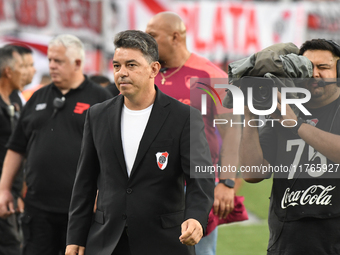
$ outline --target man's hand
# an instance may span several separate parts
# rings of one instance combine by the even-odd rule
[[[184,221],[181,226],[181,230],[182,234],[179,238],[182,244],[192,246],[198,243],[202,237],[203,235],[203,229],[201,225],[197,220],[193,219],[189,219],[185,221]]]
[[[258,116],[254,114],[249,110],[248,106],[244,106],[244,118],[247,120],[253,119],[257,119],[258,117]]]
[[[66,250],[65,255],[84,255],[85,249],[85,247],[76,245],[68,245],[66,248]]]
[[[281,112],[281,94],[282,93],[278,92],[278,99],[277,108],[280,112],[280,113],[277,113],[277,111],[271,114],[271,117],[274,119],[279,119],[280,124],[281,123],[285,120],[286,120],[284,123],[285,127],[292,127],[296,125],[296,122],[292,121],[286,121],[289,120],[293,120],[297,121],[297,117],[296,115],[289,105],[286,105],[286,115],[282,115],[280,114]]]
[[[226,218],[228,214],[232,212],[234,208],[234,189],[232,188],[226,187],[223,183],[219,183],[215,188],[214,197],[214,205],[213,203],[214,214],[219,216],[220,219],[224,219]]]
[[[13,199],[13,197],[10,191],[3,189],[5,190],[0,190],[0,217],[5,219],[14,213],[15,213]]]
[[[25,205],[23,199],[20,197],[18,197],[17,202],[17,206],[16,211],[20,213],[23,213],[24,211],[24,209]]]

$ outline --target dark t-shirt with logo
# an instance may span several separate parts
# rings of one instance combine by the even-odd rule
[[[324,233],[328,236],[339,236],[340,210],[340,167],[309,145],[297,135],[295,135],[286,128],[282,127],[280,123],[275,123],[274,129],[268,125],[260,131],[260,141],[264,157],[278,171],[274,171],[274,175],[269,215],[270,240],[269,245],[269,254],[339,254],[340,248],[334,246],[334,238],[320,238],[316,241],[315,237]],[[340,97],[330,104],[317,109],[308,109],[312,115],[308,116],[300,115],[307,123],[327,132],[340,135]],[[320,253],[314,253],[317,245]],[[327,231],[323,228],[327,225]],[[301,228],[305,229],[302,234]],[[319,229],[322,225],[323,229]],[[304,231],[308,229],[308,233]]]
[[[36,91],[24,107],[21,116],[7,147],[12,150],[26,154],[27,158],[26,167],[26,180],[28,188],[25,201],[27,205],[35,207],[46,211],[62,213],[67,213],[71,196],[72,189],[75,176],[78,158],[80,153],[81,143],[86,112],[89,107],[112,97],[106,90],[98,85],[93,83],[86,78],[84,82],[76,89],[71,89],[67,94],[63,95],[60,91],[53,83]],[[55,98],[61,98],[64,97],[65,101],[57,109],[54,105]]]

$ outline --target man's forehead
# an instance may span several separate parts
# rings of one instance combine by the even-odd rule
[[[30,59],[33,59],[33,55],[30,53],[25,54],[23,55],[24,59],[28,59],[26,60]]]
[[[334,61],[334,56],[331,51],[325,50],[306,50],[303,55],[304,56],[308,58],[309,60],[314,61],[320,62],[329,63]]]
[[[133,56],[134,58],[143,57],[143,54],[141,50],[140,49],[132,48],[128,48],[118,47],[120,48],[116,48],[115,51],[113,58],[113,60],[116,60],[124,58],[131,58]]]
[[[66,53],[66,49],[67,50],[65,46],[61,45],[50,45],[48,48],[48,52],[46,53],[50,54],[53,53],[57,53],[58,51],[58,54],[63,53],[61,52]]]
[[[333,53],[332,52],[328,50],[318,49],[309,49],[305,51],[303,55],[308,55],[312,54],[317,55],[322,55],[326,56],[327,55],[332,55],[333,57]]]
[[[148,25],[145,31],[146,33],[151,34],[155,34],[159,31],[153,26],[155,25]]]

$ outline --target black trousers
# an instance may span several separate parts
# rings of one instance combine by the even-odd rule
[[[113,252],[112,255],[131,255],[131,254],[128,237],[128,231],[127,227],[126,227],[123,232],[118,243]]]
[[[21,220],[24,239],[23,255],[56,255],[65,254],[66,238],[68,217],[68,213],[55,213],[43,211],[34,207],[30,207],[26,205],[24,214]]]
[[[6,219],[1,219],[0,217],[0,255],[16,255],[20,254],[21,251],[20,246],[20,237],[16,218],[16,214],[12,215]]]

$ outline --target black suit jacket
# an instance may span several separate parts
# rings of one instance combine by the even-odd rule
[[[86,119],[81,153],[71,201],[70,209],[67,244],[75,244],[86,247],[84,252],[88,255],[111,255],[126,225],[127,226],[131,250],[133,255],[179,254],[177,255],[195,254],[194,247],[181,244],[179,240],[181,233],[181,223],[188,218],[197,219],[205,229],[213,201],[214,187],[214,179],[209,173],[208,178],[190,178],[190,167],[193,172],[196,166],[211,165],[209,148],[205,137],[203,121],[199,111],[176,100],[164,94],[156,87],[157,95],[148,122],[141,140],[134,164],[129,178],[127,174],[121,138],[121,115],[124,97],[120,95],[103,103],[95,105],[89,109]],[[158,167],[156,157],[157,152],[169,152],[167,167],[163,171]],[[92,213],[97,187],[99,191],[96,215],[92,224]],[[187,186],[185,195],[184,190],[185,180]]]

